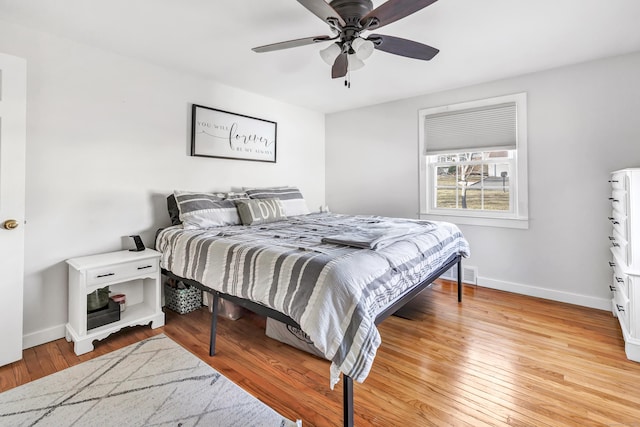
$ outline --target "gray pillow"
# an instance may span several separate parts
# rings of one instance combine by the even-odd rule
[[[284,208],[284,211],[287,216],[292,216],[309,214],[310,212],[300,191],[297,187],[272,187],[268,188],[257,188],[244,190],[251,199],[266,199],[275,198],[280,200]]]
[[[226,192],[224,199],[227,200],[232,200],[249,199],[249,196],[244,192],[228,192],[227,194]]]
[[[285,219],[286,217],[283,206],[280,200],[272,198],[273,199],[237,200],[235,201],[239,215],[244,225],[255,225],[279,221]]]
[[[203,193],[180,191],[175,191],[174,194],[178,207],[180,213],[179,218],[185,229],[207,228],[228,225],[237,225],[241,223],[236,207],[233,201],[223,199],[224,195],[211,193]]]

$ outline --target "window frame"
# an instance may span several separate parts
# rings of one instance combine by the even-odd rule
[[[461,224],[528,229],[528,183],[527,160],[527,127],[526,92],[443,106],[422,109],[418,111],[419,125],[419,161],[420,219],[448,221]],[[509,180],[512,211],[510,212],[477,209],[467,210],[460,208],[435,208],[435,189],[437,185],[437,162],[432,161],[439,156],[432,154],[426,154],[425,121],[426,117],[436,114],[476,108],[490,107],[510,102],[516,104],[516,145],[515,150],[511,150],[513,158],[511,161],[512,175]],[[485,147],[469,147],[464,149],[456,149],[439,155],[465,152],[477,152],[500,151]]]

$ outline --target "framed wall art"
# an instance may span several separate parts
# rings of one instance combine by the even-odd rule
[[[195,156],[269,162],[276,163],[276,151],[277,123],[262,119],[234,113],[194,104],[192,108],[192,124],[191,155]]]

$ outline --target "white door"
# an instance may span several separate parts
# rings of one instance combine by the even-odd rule
[[[0,366],[22,359],[23,311],[24,252],[25,170],[26,74],[26,60],[0,53]]]

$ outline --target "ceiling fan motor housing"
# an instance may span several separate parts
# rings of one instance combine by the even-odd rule
[[[362,18],[368,14],[373,8],[373,4],[371,0],[334,0],[330,2],[331,7],[340,15],[346,24],[340,31],[340,40],[339,44],[345,53],[354,54],[351,44],[360,34],[363,28],[360,22]]]
[[[371,0],[334,0],[329,3],[333,8],[344,20],[348,26],[353,26],[360,27],[359,21],[373,9],[373,4]]]

